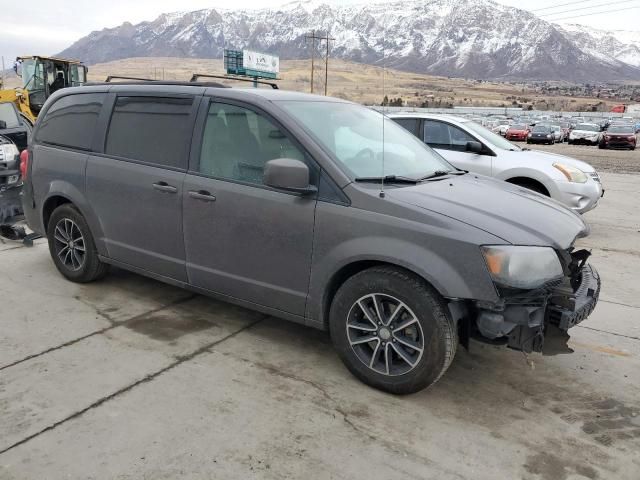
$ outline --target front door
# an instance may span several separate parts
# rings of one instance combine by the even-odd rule
[[[104,236],[103,240],[109,257],[120,262],[172,279],[187,281],[182,226],[182,192],[192,134],[192,127],[197,107],[192,96],[172,97],[120,96],[116,99],[106,138],[104,154],[90,155],[86,171],[86,190],[89,201],[101,225]]]
[[[466,151],[467,142],[477,142],[478,140],[463,130],[456,126],[440,120],[424,120],[423,125],[423,141],[433,148],[439,153],[448,161],[456,167],[460,169],[488,176],[492,176],[492,156],[484,154],[479,154]]]
[[[199,154],[192,161],[192,168],[185,178],[183,197],[184,234],[189,282],[195,286],[238,299],[269,307],[300,316],[304,315],[310,273],[316,196],[302,196],[281,191],[265,186],[262,181],[265,161],[278,158],[295,158],[309,163],[313,181],[317,182],[317,172],[306,154],[276,122],[264,113],[239,105],[213,102],[203,106],[202,116],[204,124]]]

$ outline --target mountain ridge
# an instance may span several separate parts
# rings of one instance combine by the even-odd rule
[[[374,65],[384,65],[408,71],[438,75],[484,79],[521,80],[561,80],[577,82],[640,80],[640,49],[636,58],[633,48],[625,50],[624,42],[608,41],[619,54],[608,56],[599,46],[598,39],[582,29],[561,27],[538,18],[533,13],[486,0],[414,0],[342,6],[333,6],[313,0],[306,2],[297,1],[279,7],[250,10],[239,10],[215,8],[162,14],[154,20],[133,25],[128,21],[117,27],[93,32],[61,52],[61,56],[80,58],[89,64],[133,57],[169,56],[199,58],[221,58],[224,48],[249,48],[279,55],[283,59],[309,58],[311,52],[304,36],[313,29],[329,33],[334,39],[331,47],[332,57]]]

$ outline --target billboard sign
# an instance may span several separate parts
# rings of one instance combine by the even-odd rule
[[[279,57],[244,49],[243,52],[243,65],[244,69],[257,72],[262,72],[271,74],[275,74],[279,73]]]

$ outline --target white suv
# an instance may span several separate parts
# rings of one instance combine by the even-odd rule
[[[457,116],[410,112],[389,114],[389,117],[407,129],[439,153],[448,161],[458,168],[507,181],[530,189],[559,201],[579,213],[584,213],[596,207],[604,192],[599,175],[591,165],[576,159],[551,153],[521,148],[476,123]]]

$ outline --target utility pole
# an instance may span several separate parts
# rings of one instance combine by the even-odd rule
[[[314,91],[315,63],[316,39],[321,43],[322,41],[326,41],[325,66],[325,81],[324,92],[325,96],[327,95],[328,75],[328,69],[329,49],[330,47],[329,42],[335,39],[330,37],[329,36],[328,31],[325,36],[320,36],[316,35],[316,31],[312,30],[311,34],[305,37],[306,41],[311,40],[312,44],[311,59],[311,74],[310,85],[311,93],[315,92]]]
[[[307,41],[310,40],[312,41],[311,56],[311,68],[310,89],[310,93],[314,93],[314,74],[315,74],[314,70],[315,48],[315,41],[318,37],[317,38],[313,29],[310,37],[308,34],[305,38]]]

